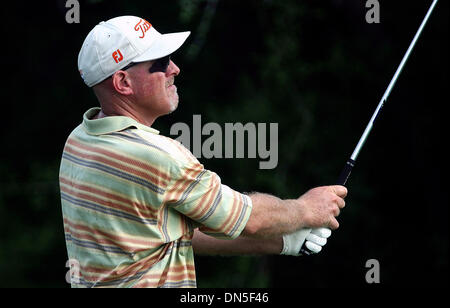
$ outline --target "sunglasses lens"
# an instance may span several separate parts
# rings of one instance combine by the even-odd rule
[[[149,69],[150,73],[159,72],[163,72],[165,73],[169,65],[170,61],[170,56],[167,56],[156,60]]]

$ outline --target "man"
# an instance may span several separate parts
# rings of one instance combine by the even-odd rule
[[[79,53],[78,66],[84,82],[93,89],[101,107],[88,110],[83,117],[83,121],[69,136],[63,152],[60,170],[60,184],[65,235],[69,259],[79,268],[72,272],[72,287],[196,287],[196,282],[193,252],[207,254],[273,254],[298,255],[304,241],[313,252],[319,252],[330,234],[322,228],[310,233],[312,227],[336,229],[338,224],[336,217],[345,204],[346,189],[342,186],[315,187],[297,199],[283,200],[263,193],[242,194],[221,183],[219,175],[204,168],[192,154],[178,142],[163,136],[151,127],[156,119],[175,110],[180,102],[174,81],[180,70],[169,56],[185,42],[190,32],[175,33],[162,35],[146,20],[132,16],[122,16],[100,23],[88,34]]]

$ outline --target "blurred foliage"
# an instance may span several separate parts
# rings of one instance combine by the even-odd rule
[[[313,186],[332,184],[363,130],[428,8],[429,1],[381,3],[381,24],[365,23],[365,1],[227,0],[130,1],[80,1],[81,24],[65,23],[65,0],[32,2],[16,1],[1,9],[2,33],[14,48],[3,51],[7,76],[4,80],[4,122],[0,168],[0,286],[65,287],[66,255],[59,196],[58,177],[59,160],[65,140],[72,129],[80,123],[83,112],[98,104],[92,92],[85,87],[77,71],[77,55],[85,36],[96,23],[116,16],[130,14],[145,17],[162,33],[191,30],[191,38],[172,58],[182,70],[176,81],[181,100],[177,111],[158,120],[153,126],[167,136],[172,124],[180,121],[192,125],[192,114],[202,114],[202,122],[231,123],[279,123],[279,163],[274,170],[258,170],[258,159],[202,159],[203,164],[220,175],[223,182],[239,191],[263,191],[284,198],[295,198]],[[381,283],[394,286],[440,285],[448,283],[448,190],[444,188],[443,165],[449,157],[442,152],[443,131],[438,125],[444,121],[440,103],[448,85],[448,2],[440,2],[394,90],[349,182],[348,205],[340,218],[341,228],[335,232],[323,252],[314,258],[272,257],[197,257],[198,287],[251,287],[364,286],[365,262],[373,257],[381,261]]]

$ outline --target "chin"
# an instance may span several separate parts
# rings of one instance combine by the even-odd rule
[[[170,108],[169,113],[171,113],[177,109],[179,101],[177,97],[176,99],[172,100],[169,104]]]

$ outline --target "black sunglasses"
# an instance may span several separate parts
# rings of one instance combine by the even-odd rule
[[[154,62],[149,69],[149,71],[150,73],[161,72],[165,73],[170,63],[170,56],[165,56],[167,57],[160,58],[154,61]],[[139,63],[140,62],[132,62],[126,66],[120,70],[126,70],[135,65]]]

